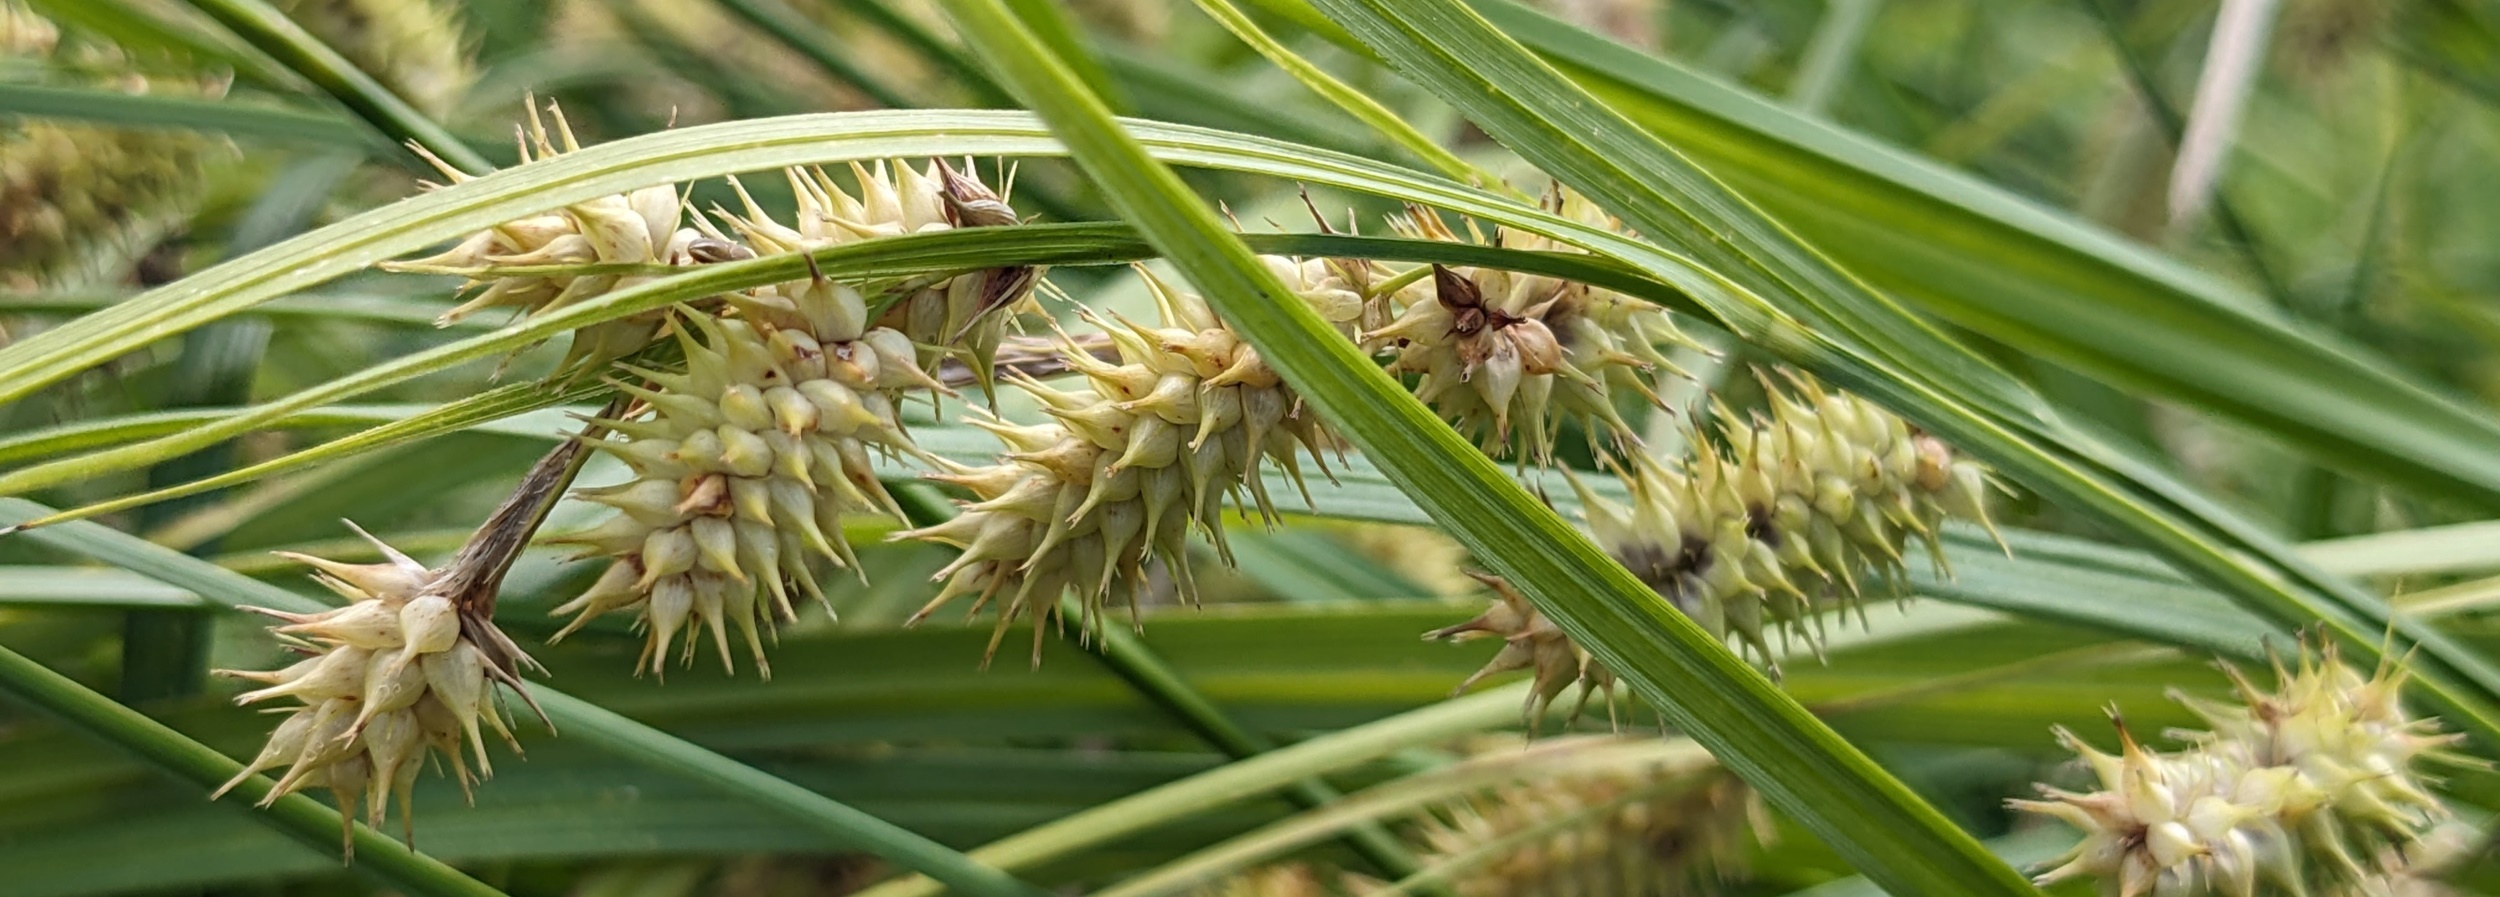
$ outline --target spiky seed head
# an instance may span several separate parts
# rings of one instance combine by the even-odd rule
[[[1549,739],[1525,746],[1509,738],[1465,761],[1469,765],[1508,763],[1526,775],[1442,806],[1422,819],[1415,832],[1425,867],[1453,870],[1451,883],[1462,897],[1533,894],[1639,897],[1712,892],[1724,883],[1742,879],[1750,846],[1771,832],[1760,799],[1740,781],[1703,755],[1694,761],[1653,756],[1655,741],[1625,736],[1601,735]]]
[[[734,178],[742,210],[714,209],[713,216],[726,231],[712,231],[723,240],[733,235],[763,253],[803,252],[872,238],[972,227],[1010,227],[1022,222],[1004,198],[980,179],[977,168],[967,163],[962,169],[935,158],[919,168],[901,160],[851,166],[857,196],[820,168],[793,168],[784,172],[798,201],[793,225],[782,225],[760,207]],[[971,272],[929,282],[916,281],[884,311],[876,324],[900,335],[894,347],[912,347],[911,363],[925,378],[934,374],[942,360],[956,357],[971,367],[985,391],[992,385],[994,358],[1014,310],[1027,307],[1044,268],[1010,267]]]
[[[274,631],[312,649],[314,655],[275,672],[220,670],[218,674],[265,685],[237,697],[243,705],[285,700],[292,706],[263,748],[211,797],[221,796],[262,771],[284,770],[259,804],[264,807],[289,794],[311,788],[328,789],[345,819],[360,816],[378,828],[396,800],[406,838],[414,840],[408,793],[429,756],[446,766],[465,792],[491,772],[483,732],[491,729],[516,749],[506,715],[495,696],[498,685],[519,691],[518,665],[527,662],[483,616],[462,613],[450,598],[432,590],[446,578],[376,541],[388,560],[380,564],[347,564],[289,554],[314,566],[323,583],[350,600],[345,606],[309,615],[254,609],[281,622]],[[343,847],[352,857],[352,832],[343,832]]]
[[[2276,689],[2262,692],[2235,671],[2239,704],[2181,697],[2213,729],[2179,734],[2190,746],[2174,754],[2149,751],[2119,724],[2120,755],[2103,754],[2061,728],[2056,734],[2092,770],[2098,790],[2080,793],[2041,785],[2042,799],[2009,801],[2016,809],[2061,819],[2083,831],[2085,839],[2038,876],[2043,884],[2078,878],[2100,881],[2108,894],[2133,895],[2297,893],[2383,894],[2417,879],[2437,850],[2419,849],[2450,813],[2425,785],[2415,761],[2442,758],[2455,736],[2436,733],[2436,720],[2408,717],[2393,699],[2403,677],[2392,665],[2368,677],[2339,663],[2332,649],[2303,650],[2296,667],[2276,667]]]
[[[900,512],[870,467],[871,454],[925,458],[896,417],[895,397],[907,389],[936,387],[905,358],[883,361],[910,342],[892,329],[866,327],[865,298],[850,285],[812,277],[728,298],[732,318],[686,308],[676,319],[686,360],[682,373],[630,370],[643,382],[619,384],[645,408],[640,417],[616,423],[625,437],[596,444],[625,461],[636,476],[626,483],[579,493],[619,513],[591,529],[563,537],[611,560],[611,567],[590,589],[552,612],[573,617],[558,639],[607,613],[633,613],[647,640],[636,669],[662,675],[673,655],[687,662],[706,640],[733,673],[732,630],[762,676],[771,675],[763,646],[779,622],[795,618],[794,597],[827,603],[810,560],[857,568],[842,525],[849,516]]]
[[[1678,465],[1635,459],[1624,477],[1632,501],[1627,505],[1601,495],[1579,476],[1566,474],[1582,503],[1587,530],[1619,563],[1706,629],[1777,672],[1773,641],[1821,650],[1820,611],[1854,606],[1866,588],[1898,585],[1907,546],[1921,543],[1942,570],[1938,527],[1950,516],[1987,524],[1983,491],[1992,486],[1984,468],[1870,403],[1789,374],[1785,390],[1766,376],[1766,411],[1747,420],[1721,410],[1716,442],[1696,434],[1694,455]],[[1494,580],[1499,600],[1485,618],[1429,634],[1428,638],[1498,631],[1506,646],[1460,689],[1499,672],[1533,668],[1536,682],[1527,707],[1532,717],[1576,680],[1585,703],[1591,691],[1611,694],[1612,677],[1506,585]]]
[[[1435,266],[1429,275],[1393,292],[1373,296],[1365,321],[1385,321],[1362,334],[1366,348],[1394,353],[1391,371],[1419,375],[1418,397],[1496,456],[1517,452],[1525,463],[1550,464],[1553,442],[1565,421],[1580,420],[1592,436],[1604,435],[1620,450],[1638,442],[1615,406],[1618,390],[1656,402],[1661,378],[1685,375],[1666,355],[1674,347],[1698,348],[1658,306],[1576,282],[1497,269]],[[1393,228],[1412,238],[1460,241],[1435,212],[1418,208],[1392,220]],[[1577,195],[1557,189],[1547,196],[1546,208],[1613,229],[1616,224]],[[1579,251],[1543,236],[1499,228],[1491,242],[1508,248]],[[1337,260],[1336,270],[1365,269],[1349,280],[1358,296],[1394,274],[1374,263]]]
[[[433,256],[381,263],[384,270],[466,276],[466,301],[443,314],[437,323],[447,325],[482,311],[506,307],[534,316],[643,282],[649,276],[583,271],[546,270],[595,265],[687,265],[738,254],[704,231],[684,225],[682,203],[675,185],[661,184],[595,198],[488,228]],[[665,313],[657,311],[593,324],[578,331],[559,369],[559,377],[586,373],[645,348],[658,333]],[[551,103],[543,112],[533,104],[518,134],[519,157],[525,165],[580,148],[560,107]],[[449,181],[456,183],[474,176],[428,157]]]
[[[1272,463],[1300,489],[1299,453],[1305,452],[1325,471],[1322,449],[1335,443],[1322,424],[1203,301],[1144,273],[1158,311],[1155,323],[1091,319],[1110,336],[1117,358],[1099,360],[1074,339],[1059,335],[1066,365],[1084,375],[1083,390],[1063,390],[1026,378],[1010,378],[1058,422],[1052,426],[1022,429],[989,422],[1011,449],[996,466],[943,472],[940,481],[976,486],[980,497],[950,521],[897,534],[894,538],[936,542],[962,548],[962,555],[937,573],[946,585],[913,619],[921,619],[959,598],[972,597],[972,612],[998,604],[998,624],[991,652],[1015,620],[1052,621],[1063,591],[1082,597],[1085,627],[1101,625],[1105,606],[1132,602],[1150,560],[1161,560],[1184,595],[1195,599],[1185,536],[1193,527],[1209,535],[1225,559],[1221,517],[1225,495],[1244,496],[1263,519],[1274,520],[1275,510],[1261,473],[1262,462]],[[1359,308],[1314,302],[1323,310],[1351,317]],[[1035,662],[1047,627],[1036,625]]]

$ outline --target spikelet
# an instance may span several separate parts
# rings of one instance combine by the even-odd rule
[[[1503,748],[1502,755],[1538,754],[1559,771],[1519,781],[1450,804],[1424,819],[1416,834],[1424,867],[1463,869],[1450,879],[1460,897],[1503,897],[1522,894],[1568,894],[1586,897],[1652,897],[1696,893],[1745,876],[1744,859],[1751,840],[1770,830],[1758,796],[1717,764],[1663,761],[1573,764],[1573,756],[1647,747],[1655,742],[1620,736],[1583,736]]]
[[[119,267],[144,250],[143,244],[196,203],[202,191],[202,165],[224,142],[189,132],[156,129],[126,130],[29,119],[0,125],[0,280],[23,286],[60,281],[90,266]],[[131,93],[222,93],[222,85],[141,76],[127,71],[130,63],[110,47],[91,45],[61,47],[57,28],[12,0],[0,0],[0,57],[46,61],[58,67],[108,74],[85,86]]]
[[[785,174],[797,199],[796,227],[775,223],[733,177],[745,214],[715,212],[754,251],[765,254],[805,251],[862,240],[967,227],[1002,227],[1021,223],[1010,205],[980,180],[970,164],[961,172],[941,160],[931,160],[923,171],[903,163],[851,166],[860,194],[854,198],[821,169],[789,169]],[[934,374],[941,360],[952,356],[970,365],[985,391],[993,384],[993,362],[1014,308],[1028,301],[1044,270],[1030,266],[982,270],[915,285],[881,314],[877,325],[900,331],[920,347],[921,368]]]
[[[1943,562],[1936,528],[1948,515],[1987,523],[1984,494],[1991,484],[1985,469],[1868,401],[1830,391],[1792,373],[1793,395],[1767,383],[1769,413],[1746,423],[1720,409],[1722,446],[1695,438],[1696,455],[1677,469],[1637,459],[1627,481],[1633,503],[1628,508],[1598,494],[1577,476],[1571,478],[1593,537],[1610,555],[1704,628],[1778,673],[1767,631],[1821,650],[1819,610],[1854,605],[1870,577],[1897,585],[1906,541],[1922,539],[1939,567]],[[1613,676],[1503,582],[1482,578],[1498,592],[1493,607],[1476,619],[1425,634],[1426,639],[1468,640],[1498,635],[1506,644],[1487,665],[1459,686],[1461,692],[1487,676],[1525,668],[1535,672],[1526,710],[1533,721],[1575,681],[1583,688],[1579,706],[1601,691],[1611,712]]]
[[[689,309],[679,318],[687,368],[682,374],[630,369],[653,385],[617,384],[651,412],[646,418],[605,421],[628,438],[596,444],[627,462],[636,476],[624,484],[579,493],[620,513],[594,529],[562,537],[616,560],[588,591],[552,612],[576,615],[557,639],[605,613],[635,612],[648,638],[637,668],[661,673],[677,635],[684,633],[683,657],[690,662],[702,634],[708,632],[726,670],[735,671],[727,631],[734,626],[763,676],[770,677],[761,638],[780,620],[792,619],[791,586],[832,608],[807,565],[813,555],[854,570],[858,563],[842,532],[846,514],[901,512],[870,469],[870,451],[923,456],[898,422],[893,396],[914,388],[945,389],[919,369],[911,341],[890,328],[866,328],[866,300],[850,286],[815,277],[729,298],[736,317],[717,318]]]
[[[1463,642],[1486,638],[1501,638],[1504,643],[1493,659],[1453,689],[1453,695],[1463,693],[1488,676],[1519,670],[1532,670],[1532,684],[1522,714],[1532,727],[1540,726],[1552,701],[1576,683],[1583,689],[1570,714],[1576,720],[1592,696],[1603,692],[1610,717],[1614,711],[1613,688],[1615,678],[1603,664],[1578,647],[1562,630],[1542,615],[1501,577],[1471,572],[1472,576],[1496,592],[1496,599],[1488,610],[1471,620],[1426,633],[1423,639]]]
[[[460,23],[454,9],[436,0],[282,0],[276,5],[290,18],[423,113],[438,119],[448,113],[474,80],[477,74],[462,43]]]
[[[1517,450],[1521,463],[1550,464],[1553,443],[1565,420],[1581,420],[1594,443],[1601,434],[1618,449],[1637,445],[1637,437],[1615,406],[1618,389],[1657,404],[1659,378],[1685,375],[1667,357],[1665,347],[1695,346],[1658,306],[1581,283],[1490,268],[1434,266],[1431,275],[1375,300],[1396,306],[1393,319],[1362,336],[1366,348],[1395,352],[1389,371],[1420,375],[1415,395],[1497,457]],[[1547,210],[1610,229],[1615,222],[1581,196],[1556,188],[1544,199]],[[1417,208],[1392,223],[1406,237],[1458,241],[1436,213]],[[1570,248],[1541,236],[1504,228],[1492,242],[1510,248],[1564,252]],[[1368,319],[1389,318],[1390,309],[1375,307]],[[1355,279],[1377,279],[1377,271]]]
[[[1821,650],[1820,609],[1853,606],[1872,578],[1898,588],[1906,543],[1921,540],[1940,571],[1945,565],[1937,528],[1948,515],[1987,524],[1985,494],[1992,484],[1985,468],[1863,398],[1830,391],[1791,371],[1787,391],[1763,376],[1768,412],[1742,421],[1721,407],[1716,415],[1723,444],[1696,437],[1694,455],[1675,470],[1656,463],[1636,463],[1627,480],[1633,505],[1617,505],[1573,478],[1591,533],[1620,563],[1715,635],[1734,639],[1740,650],[1777,671],[1768,633]]]
[[[484,616],[444,591],[453,580],[360,531],[387,559],[377,564],[348,564],[284,552],[279,554],[315,567],[320,582],[349,601],[344,607],[309,615],[244,607],[282,622],[271,630],[307,657],[276,671],[217,671],[263,686],[237,696],[240,705],[285,699],[294,705],[261,751],[211,796],[217,798],[258,772],[285,769],[260,806],[309,787],[329,789],[344,819],[354,819],[360,797],[367,823],[378,827],[396,798],[406,836],[414,840],[408,795],[428,755],[438,755],[466,794],[477,780],[492,774],[483,732],[491,730],[518,750],[495,690],[501,684],[527,700],[518,672],[530,660]],[[341,835],[352,857],[352,829]],[[463,749],[477,762],[472,771]]]
[[[1275,511],[1258,471],[1262,458],[1272,460],[1299,483],[1296,448],[1308,449],[1316,463],[1333,437],[1248,344],[1226,326],[1204,302],[1145,275],[1160,314],[1157,327],[1123,320],[1103,326],[1116,348],[1118,363],[1105,362],[1070,344],[1062,353],[1088,381],[1084,391],[1063,391],[1025,377],[1010,381],[1036,398],[1058,423],[1027,427],[979,420],[1010,449],[1001,463],[981,468],[948,464],[934,479],[963,487],[976,497],[949,521],[894,536],[959,546],[964,553],[936,574],[946,585],[914,621],[961,596],[975,596],[973,612],[1003,599],[990,653],[1016,619],[1035,620],[1034,662],[1063,590],[1083,598],[1087,626],[1095,625],[1106,600],[1132,602],[1149,558],[1161,558],[1183,595],[1195,597],[1184,538],[1192,525],[1206,532],[1229,564],[1220,518],[1225,495],[1245,491],[1261,517],[1272,520]],[[1359,306],[1324,293],[1304,298],[1348,330]]]
[[[648,274],[501,272],[497,269],[603,264],[678,265],[752,257],[751,251],[682,225],[682,203],[675,185],[663,184],[596,198],[486,229],[435,256],[381,263],[382,269],[403,272],[456,274],[470,278],[464,289],[474,291],[464,303],[444,313],[436,323],[446,325],[489,308],[514,308],[533,315],[560,308],[649,280]],[[644,348],[657,336],[666,314],[657,311],[582,327],[560,367],[564,375],[586,372]],[[518,140],[522,165],[580,148],[560,108],[551,103],[543,117],[534,104]],[[429,160],[454,184],[473,177],[430,155]]]
[[[2101,881],[2104,893],[2122,897],[2221,894],[2245,897],[2259,893],[2368,893],[2393,890],[2414,877],[2408,856],[2449,813],[2424,787],[2415,760],[2446,757],[2442,749],[2458,736],[2434,734],[2436,720],[2407,717],[2395,700],[2403,675],[2386,668],[2368,679],[2339,663],[2330,649],[2290,670],[2280,667],[2277,691],[2261,693],[2235,674],[2245,706],[2188,700],[2187,705],[2215,727],[2211,732],[2176,733],[2192,746],[2171,755],[2147,751],[2120,725],[2121,755],[2102,754],[2061,728],[2056,735],[2093,770],[2100,790],[2084,794],[2041,785],[2046,800],[2008,801],[2016,809],[2058,818],[2084,831],[2085,839],[2038,878],[2044,884],[2082,877]]]

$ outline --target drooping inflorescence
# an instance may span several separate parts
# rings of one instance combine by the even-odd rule
[[[306,788],[328,788],[344,818],[354,819],[360,797],[367,824],[380,826],[393,798],[400,804],[403,827],[412,832],[408,794],[429,756],[439,757],[466,794],[475,781],[492,774],[483,732],[491,730],[518,750],[495,690],[506,686],[527,700],[518,672],[530,659],[476,608],[463,606],[457,578],[429,568],[368,535],[387,560],[373,564],[349,564],[289,553],[281,554],[317,568],[319,581],[350,602],[343,607],[310,615],[244,607],[282,622],[272,630],[305,659],[275,671],[218,671],[263,686],[237,697],[242,705],[287,699],[295,704],[259,753],[212,796],[220,796],[258,772],[285,768],[261,806]]]
[[[1024,377],[1014,383],[1036,398],[1057,423],[1027,427],[983,421],[1010,449],[1000,464],[976,468],[947,463],[935,479],[965,488],[975,496],[955,518],[895,536],[956,545],[965,551],[937,575],[947,583],[915,620],[964,595],[975,596],[974,610],[1003,601],[991,651],[1012,621],[1055,619],[1059,594],[1074,591],[1092,618],[1108,600],[1132,601],[1150,559],[1161,558],[1183,595],[1193,594],[1185,538],[1192,525],[1205,531],[1228,563],[1220,518],[1226,496],[1244,494],[1262,517],[1273,519],[1273,505],[1258,471],[1263,458],[1300,481],[1296,451],[1308,450],[1317,464],[1334,439],[1272,369],[1201,300],[1147,276],[1160,318],[1151,326],[1123,319],[1102,325],[1118,354],[1114,364],[1070,344],[1062,353],[1087,382],[1083,391],[1061,390]],[[1327,319],[1349,328],[1360,306],[1349,291],[1322,289],[1299,294]],[[1044,627],[1036,625],[1036,661]],[[1278,258],[1273,267],[1300,267]]]
[[[2261,893],[2366,893],[2370,881],[2392,887],[2411,878],[2412,848],[2450,815],[2415,767],[2423,760],[2440,759],[2459,736],[2437,734],[2437,720],[2407,715],[2397,697],[2405,675],[2390,665],[2367,677],[2339,662],[2331,643],[2291,667],[2276,663],[2277,687],[2265,693],[2232,670],[2242,700],[2239,706],[2182,698],[2213,729],[2179,734],[2191,746],[2174,754],[2148,751],[2120,725],[2121,754],[2103,754],[2061,727],[2056,734],[2092,770],[2098,790],[2080,793],[2041,785],[2045,800],[2011,800],[2015,808],[2060,819],[2084,831],[2084,839],[2038,878],[2044,884],[2079,878],[2100,881],[2104,893],[2121,897],[2221,894],[2243,897]]]
[[[24,286],[58,281],[97,267],[115,267],[133,259],[204,193],[202,165],[223,142],[187,131],[101,127],[27,118],[0,125],[0,282]],[[139,74],[119,49],[91,42],[65,41],[56,25],[12,0],[0,0],[0,58],[39,62],[81,86],[118,92],[211,95],[222,93],[222,82],[198,78],[152,77]]]
[[[1881,408],[1792,374],[1786,391],[1766,380],[1767,410],[1745,421],[1720,408],[1719,442],[1696,437],[1694,456],[1677,466],[1636,459],[1626,478],[1631,504],[1609,500],[1576,476],[1572,481],[1597,544],[1679,610],[1777,672],[1769,634],[1820,650],[1822,609],[1853,606],[1870,585],[1899,584],[1906,544],[1921,540],[1938,565],[1943,563],[1937,528],[1949,516],[1986,523],[1985,494],[1991,483],[1985,469]],[[1474,678],[1523,667],[1537,670],[1531,711],[1577,680],[1587,689],[1606,689],[1612,677],[1507,588],[1491,610],[1477,619],[1428,634],[1429,639],[1502,635],[1508,646]]]
[[[1554,440],[1567,420],[1581,421],[1594,443],[1601,435],[1619,449],[1638,442],[1615,403],[1624,391],[1656,405],[1659,378],[1684,375],[1665,350],[1695,345],[1659,306],[1575,281],[1490,268],[1433,266],[1430,275],[1377,297],[1366,318],[1380,322],[1361,337],[1366,348],[1393,353],[1390,371],[1419,375],[1416,396],[1497,457],[1517,450],[1522,463],[1549,464]],[[1580,195],[1556,188],[1544,200],[1548,211],[1611,229],[1614,221]],[[1414,238],[1459,241],[1435,212],[1417,208],[1392,222],[1401,233]],[[1510,249],[1561,251],[1570,248],[1540,235],[1501,227],[1491,242]],[[1386,282],[1390,276],[1375,263],[1346,263],[1367,266],[1362,279]]]
[[[707,631],[726,669],[734,668],[727,632],[735,627],[762,675],[769,676],[761,634],[793,615],[791,588],[827,603],[808,562],[816,556],[848,569],[858,565],[842,531],[845,515],[901,512],[870,468],[872,452],[921,456],[896,416],[896,398],[909,389],[945,389],[920,370],[912,341],[892,329],[866,327],[867,303],[857,289],[818,277],[728,297],[732,317],[687,310],[679,318],[686,365],[682,374],[627,368],[650,385],[619,383],[649,414],[602,421],[627,437],[595,444],[626,461],[636,475],[626,483],[580,493],[619,512],[594,529],[562,537],[614,562],[588,591],[552,612],[576,615],[558,639],[604,613],[633,611],[648,638],[637,669],[662,672],[679,632],[688,660]]]

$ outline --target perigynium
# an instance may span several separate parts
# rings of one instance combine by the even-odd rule
[[[463,575],[459,564],[434,570],[359,530],[386,559],[378,564],[349,564],[292,553],[280,554],[316,568],[318,580],[350,603],[311,615],[244,607],[281,621],[272,631],[303,660],[275,671],[217,671],[262,686],[238,696],[237,703],[293,702],[259,753],[211,797],[219,796],[263,770],[285,769],[260,806],[309,787],[330,790],[344,819],[353,819],[361,797],[365,821],[378,828],[395,798],[399,803],[404,832],[414,841],[408,793],[429,756],[439,758],[467,794],[475,781],[492,774],[483,732],[491,730],[518,750],[495,690],[501,685],[528,699],[518,672],[529,660],[471,599],[478,577]],[[351,831],[342,833],[343,848],[353,856]]]
[[[22,287],[57,283],[107,271],[116,274],[162,235],[204,194],[203,163],[225,143],[189,131],[111,128],[26,117],[0,125],[0,282]],[[0,57],[33,63],[78,86],[131,94],[221,95],[225,86],[220,79],[142,74],[127,53],[84,34],[64,36],[57,26],[13,0],[0,0]]]
[[[1010,381],[1036,399],[1056,423],[1020,427],[1000,420],[975,420],[1009,447],[1000,464],[976,467],[946,463],[933,479],[963,488],[975,497],[952,519],[895,535],[961,547],[963,554],[936,574],[946,585],[913,619],[920,620],[958,597],[973,596],[972,612],[1003,601],[990,648],[993,655],[1008,626],[1021,618],[1035,621],[1034,661],[1063,591],[1080,595],[1089,627],[1107,602],[1133,603],[1150,559],[1160,559],[1182,596],[1194,595],[1185,535],[1193,526],[1209,535],[1222,559],[1230,561],[1221,521],[1226,495],[1243,496],[1263,519],[1274,519],[1274,506],[1258,471],[1263,460],[1274,462],[1299,484],[1298,451],[1306,451],[1325,469],[1321,451],[1335,444],[1319,420],[1255,351],[1202,300],[1145,275],[1159,314],[1155,324],[1088,317],[1110,337],[1119,360],[1109,363],[1072,344],[1062,354],[1086,380],[1082,390],[1064,390],[1025,377]],[[1298,294],[1326,319],[1350,330],[1360,304],[1348,291],[1317,290]]]
[[[1684,375],[1665,352],[1672,347],[1697,347],[1657,305],[1577,282],[1492,268],[1435,266],[1428,276],[1376,296],[1366,320],[1384,321],[1361,335],[1366,348],[1394,353],[1390,371],[1420,375],[1415,395],[1496,457],[1516,451],[1522,463],[1550,465],[1554,440],[1567,420],[1579,421],[1599,449],[1631,449],[1639,441],[1615,404],[1624,392],[1656,405],[1659,378]],[[1556,187],[1544,199],[1546,210],[1612,230],[1617,223],[1582,196]],[[1392,221],[1398,231],[1411,238],[1461,241],[1434,211],[1416,208]],[[1489,242],[1512,249],[1562,251],[1570,248],[1539,235],[1501,227]],[[1353,281],[1386,283],[1396,276],[1374,263],[1341,263],[1339,267],[1359,271]]]
[[[2437,734],[2437,720],[2410,716],[2398,701],[2404,674],[2390,664],[2367,677],[2339,662],[2330,644],[2289,668],[2277,661],[2275,691],[2261,691],[2234,670],[2239,705],[2181,698],[2212,730],[2174,734],[2190,747],[2170,754],[2147,751],[2120,723],[2121,754],[2103,754],[2061,727],[2055,734],[2091,768],[2099,790],[2082,793],[2041,785],[2046,800],[2010,800],[2015,809],[2058,818],[2083,831],[2084,839],[2038,878],[2044,884],[2079,878],[2100,882],[2103,893],[2123,897],[2219,894],[2246,897],[2262,893],[2368,893],[2375,883],[2389,888],[2413,880],[2413,848],[2451,815],[2416,767],[2424,759],[2441,759],[2460,736]]]
[[[1988,524],[1984,500],[1991,483],[1986,469],[1874,404],[1789,374],[1785,388],[1765,376],[1766,409],[1746,419],[1719,407],[1717,442],[1696,433],[1693,456],[1676,465],[1636,458],[1625,478],[1632,503],[1618,504],[1573,475],[1589,530],[1600,546],[1672,605],[1777,673],[1771,635],[1820,651],[1823,609],[1854,607],[1868,587],[1898,588],[1909,542],[1922,542],[1936,564],[1944,564],[1937,528],[1950,516]],[[1505,648],[1461,689],[1492,673],[1531,667],[1537,673],[1529,707],[1533,712],[1576,680],[1589,690],[1606,690],[1612,678],[1514,592],[1502,587],[1493,607],[1477,619],[1427,634],[1427,638],[1503,637]]]
[[[634,470],[630,481],[580,494],[619,513],[593,529],[560,537],[614,562],[587,592],[552,611],[575,616],[557,639],[606,613],[633,612],[648,638],[636,668],[662,674],[680,632],[688,662],[702,634],[708,633],[725,669],[734,669],[727,631],[735,628],[762,676],[771,675],[762,644],[777,620],[793,619],[792,588],[831,607],[808,564],[811,557],[858,569],[843,529],[845,515],[901,512],[871,468],[871,452],[926,458],[902,429],[895,402],[908,389],[945,389],[921,370],[912,340],[888,327],[868,327],[866,299],[849,285],[817,277],[726,297],[727,315],[684,309],[676,318],[686,366],[678,373],[626,368],[647,385],[617,382],[640,406],[624,417],[600,421],[626,438],[595,443]]]

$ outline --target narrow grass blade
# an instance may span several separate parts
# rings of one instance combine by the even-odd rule
[[[1198,7],[1266,59],[1293,76],[1307,88],[1376,131],[1415,158],[1454,179],[1499,189],[1505,186],[1500,179],[1463,160],[1409,124],[1395,112],[1349,86],[1283,45],[1229,0],[1196,0]]]
[[[328,94],[392,143],[419,146],[455,166],[476,174],[494,170],[490,162],[337,52],[261,0],[190,0],[191,5]],[[431,166],[413,154],[403,154],[399,159],[419,172],[432,174]]]

